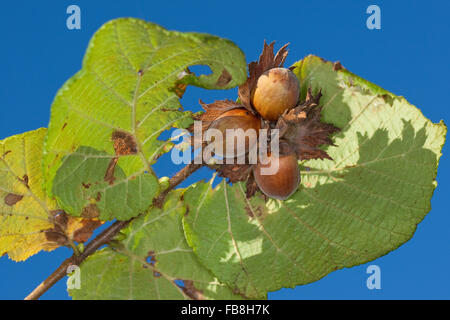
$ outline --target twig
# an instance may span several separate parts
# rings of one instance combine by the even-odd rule
[[[129,224],[132,219],[125,221],[118,221],[114,223],[91,241],[89,243],[85,248],[83,252],[78,255],[75,254],[71,257],[63,261],[63,262],[51,275],[32,291],[24,300],[36,300],[67,274],[68,267],[72,265],[79,265],[88,257],[92,254],[100,247],[110,242],[118,233],[122,229]],[[196,164],[192,163],[187,165],[170,179],[168,188],[161,193],[158,197],[154,199],[154,205],[161,206],[168,192],[178,185],[194,172],[202,166],[202,164]]]
[[[161,208],[165,198],[168,192],[174,188],[182,182],[194,172],[203,166],[203,164],[198,164],[192,163],[187,165],[176,174],[169,180],[169,185],[167,189],[165,190],[153,200],[153,205],[158,207]]]
[[[101,233],[88,244],[82,254],[77,255],[75,254],[71,257],[67,259],[45,280],[28,295],[24,300],[35,300],[37,299],[50,288],[67,274],[67,270],[69,266],[74,265],[78,265],[97,250],[98,248],[112,240],[119,231],[127,225],[128,225],[129,221],[117,221]]]

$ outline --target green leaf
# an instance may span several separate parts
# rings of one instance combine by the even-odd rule
[[[58,171],[53,182],[53,193],[60,201],[64,210],[74,216],[81,216],[85,218],[98,218],[102,220],[111,220],[115,218],[119,220],[126,220],[147,209],[150,203],[148,197],[152,200],[151,195],[157,194],[157,188],[154,182],[154,176],[150,174],[143,174],[127,178],[121,167],[116,167],[110,182],[105,181],[105,173],[113,160],[106,152],[101,152],[89,147],[80,147],[76,152],[69,155],[63,161],[63,165]]]
[[[112,246],[95,253],[81,264],[81,288],[69,290],[70,295],[75,299],[190,299],[194,298],[211,299],[242,299],[242,297],[234,294],[227,286],[218,282],[207,269],[200,264],[185,240],[181,222],[181,218],[186,210],[184,205],[180,198],[181,193],[177,191],[170,193],[162,209],[153,208],[146,215],[136,218],[127,228],[122,231],[120,242],[116,241]]]
[[[333,138],[335,145],[327,148],[327,152],[334,160],[312,160],[301,164],[302,184],[298,191],[287,201],[269,199],[266,203],[260,193],[247,201],[243,182],[231,186],[221,183],[214,189],[202,182],[186,191],[184,198],[189,210],[184,222],[186,237],[200,261],[222,281],[249,297],[280,289],[313,282],[338,269],[355,266],[375,259],[395,249],[412,237],[417,226],[431,209],[430,202],[436,183],[437,168],[447,129],[443,122],[434,124],[423,116],[421,112],[402,97],[396,96],[356,76],[344,69],[336,70],[336,66],[317,57],[310,56],[295,64],[294,70],[301,82],[302,98],[310,85],[315,93],[322,89],[322,120],[343,129]]]
[[[66,192],[76,194],[78,186],[72,184],[59,191],[52,184],[59,169],[65,165],[64,160],[72,159],[72,166],[76,158],[67,156],[83,147],[90,147],[103,153],[97,157],[111,161],[117,159],[117,167],[124,172],[112,183],[127,185],[127,180],[138,179],[145,180],[150,193],[143,197],[142,207],[149,205],[158,192],[158,182],[150,167],[162,153],[167,152],[171,146],[170,142],[158,140],[159,135],[172,127],[184,128],[192,124],[192,114],[181,110],[179,98],[188,84],[210,89],[227,89],[246,81],[246,62],[242,51],[228,40],[205,34],[168,31],[157,25],[136,19],[128,18],[114,20],[102,26],[92,39],[87,50],[82,69],[59,90],[52,106],[49,130],[45,145],[44,169],[45,173],[45,187],[50,196],[55,196],[62,207],[74,207],[74,203],[60,196]],[[194,76],[187,68],[193,65],[208,65],[213,72],[209,75]],[[85,173],[95,171],[96,162],[79,159]],[[136,216],[139,212],[120,213],[120,218],[124,219]],[[96,173],[99,184],[104,182],[107,172]],[[99,212],[102,217],[114,217],[111,212]],[[84,198],[74,214],[79,215],[79,207],[85,204]],[[66,165],[61,174],[67,174],[69,169]]]

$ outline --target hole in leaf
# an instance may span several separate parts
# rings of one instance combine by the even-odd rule
[[[147,263],[152,265],[153,267],[157,261],[154,255],[155,255],[155,252],[152,250],[151,249],[148,253],[148,257],[147,255],[146,260]]]
[[[197,76],[197,77],[201,75],[208,75],[212,74],[212,72],[211,68],[207,65],[195,65],[193,66],[189,66],[189,70]]]
[[[170,139],[172,135],[172,133],[178,128],[171,128],[169,129],[164,131],[159,135],[157,140],[164,141],[166,141]]]
[[[185,284],[183,280],[177,279],[173,281],[175,282],[175,284],[181,288],[184,288],[185,286]]]
[[[153,256],[149,256],[151,257],[147,257],[146,260],[147,263],[154,265],[154,264],[156,261]]]

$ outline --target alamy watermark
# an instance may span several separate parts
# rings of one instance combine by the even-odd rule
[[[366,270],[366,274],[372,274],[367,278],[366,285],[369,290],[371,290],[375,289],[380,290],[381,288],[381,270],[379,266],[377,265],[369,265]]]
[[[367,18],[366,23],[366,25],[369,30],[372,30],[377,29],[377,30],[381,29],[381,10],[379,6],[377,5],[371,5],[366,9],[366,13],[371,15]]]
[[[70,265],[66,271],[67,276],[68,274],[67,285],[67,289],[73,290],[74,289],[81,289],[81,273],[80,268],[76,265]]]
[[[66,13],[70,15],[66,18],[66,25],[69,30],[74,30],[74,29],[78,30],[81,29],[81,10],[79,6],[77,5],[69,5],[66,10]]]

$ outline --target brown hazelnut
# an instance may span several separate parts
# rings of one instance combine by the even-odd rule
[[[290,197],[297,189],[301,179],[300,172],[298,165],[297,157],[295,153],[288,153],[290,154],[276,156],[273,154],[268,155],[264,164],[260,163],[254,166],[253,171],[255,181],[262,192],[268,196],[275,199],[284,200]],[[278,161],[278,169],[275,173],[268,175],[264,175],[262,171],[265,167],[267,169],[273,165],[275,161]]]
[[[216,151],[216,155],[227,158],[239,157],[246,154],[251,149],[256,146],[258,134],[261,126],[261,122],[260,118],[254,115],[244,108],[237,108],[225,112],[212,122],[208,129],[210,128],[219,130],[222,134],[223,139],[222,142],[222,153]],[[238,144],[239,135],[234,138],[234,150],[227,150],[227,129],[241,129],[245,132],[248,130],[253,130],[253,132],[246,132],[249,134],[245,136],[245,147]]]
[[[256,85],[252,91],[251,97],[253,105],[264,119],[272,121],[276,121],[281,114],[286,110],[296,105],[298,101],[300,91],[298,79],[293,72],[286,68],[272,68],[263,73],[258,79]]]

